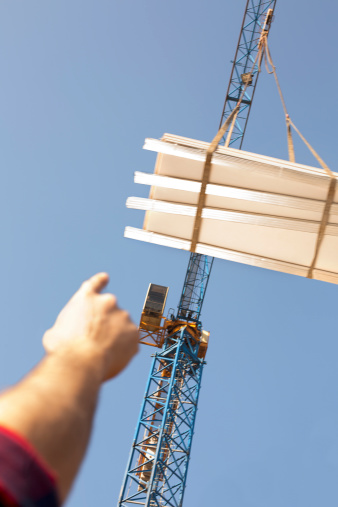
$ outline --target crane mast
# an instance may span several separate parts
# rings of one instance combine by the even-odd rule
[[[191,253],[180,299],[176,315],[172,314],[166,321],[162,331],[153,334],[152,344],[145,339],[144,343],[162,348],[154,356],[127,466],[118,503],[118,507],[128,507],[139,505],[146,507],[182,507],[190,455],[202,375],[209,334],[203,331],[200,316],[214,258],[199,254]],[[254,64],[259,47],[259,41],[263,32],[268,33],[277,0],[247,0],[246,6],[220,124],[224,123],[235,107],[246,84],[246,90],[238,114],[223,141],[227,146],[241,149],[259,73],[258,66]]]

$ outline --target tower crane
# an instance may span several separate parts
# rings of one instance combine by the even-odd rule
[[[128,507],[138,505],[146,507],[182,507],[189,463],[202,375],[209,338],[209,333],[203,330],[200,317],[214,258],[204,255],[191,253],[180,299],[176,313],[172,310],[167,319],[162,318],[168,291],[166,287],[150,284],[140,322],[140,342],[160,348],[154,355],[119,499],[118,507]],[[221,118],[220,125],[230,116],[244,91],[238,112],[223,141],[228,146],[241,149],[259,74],[259,70],[256,58],[261,36],[269,33],[277,0],[247,0],[246,6]]]

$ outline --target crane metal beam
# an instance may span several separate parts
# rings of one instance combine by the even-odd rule
[[[192,253],[190,256],[189,263],[177,312],[177,318],[183,320],[185,319],[189,321],[199,321],[201,311],[214,259],[208,256]]]
[[[228,145],[234,148],[241,149],[245,133],[259,74],[258,64],[253,67],[259,48],[260,37],[263,31],[269,31],[271,25],[273,12],[276,4],[276,0],[247,0],[246,7],[238,42],[229,82],[222,114],[220,122],[220,126],[224,123],[235,107],[240,97],[247,79],[252,82],[246,89],[234,126]],[[226,143],[226,136],[222,141]]]
[[[122,487],[118,506],[123,507],[131,507],[135,505],[177,507],[182,505],[195,421],[204,361],[198,357],[199,341],[196,337],[196,329],[184,326],[167,336],[162,350],[154,357],[128,464],[125,480]]]
[[[161,351],[155,354],[139,418],[118,504],[119,507],[132,507],[136,505],[147,507],[182,507],[187,475],[203,368],[205,350],[202,354],[202,327],[200,316],[214,258],[203,255],[191,253],[176,317],[166,322],[165,339]],[[258,78],[258,65],[253,66],[258,50],[259,39],[264,30],[269,31],[276,0],[247,0],[246,7],[221,119],[222,125],[236,105],[247,80],[249,81],[238,115],[224,140],[229,146],[241,148]]]

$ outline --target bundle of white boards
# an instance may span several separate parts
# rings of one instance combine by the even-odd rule
[[[314,257],[331,177],[321,169],[225,147],[218,147],[212,158],[211,169],[205,191],[205,201],[201,217],[195,251],[197,253],[302,276],[307,276]],[[143,230],[130,227],[125,228],[125,237],[190,251],[197,207],[200,198],[201,184],[208,143],[177,136],[165,134],[161,140],[146,139],[144,148],[158,153],[154,174],[135,172],[135,182],[151,186],[149,199],[130,197],[127,201],[127,207],[146,211]],[[312,273],[312,278],[338,284],[338,198],[336,190],[325,231]]]

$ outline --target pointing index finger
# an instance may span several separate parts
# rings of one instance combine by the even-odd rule
[[[98,273],[90,278],[87,282],[89,290],[90,290],[97,293],[101,292],[108,283],[109,281],[109,275],[104,272],[100,272],[102,273]]]

